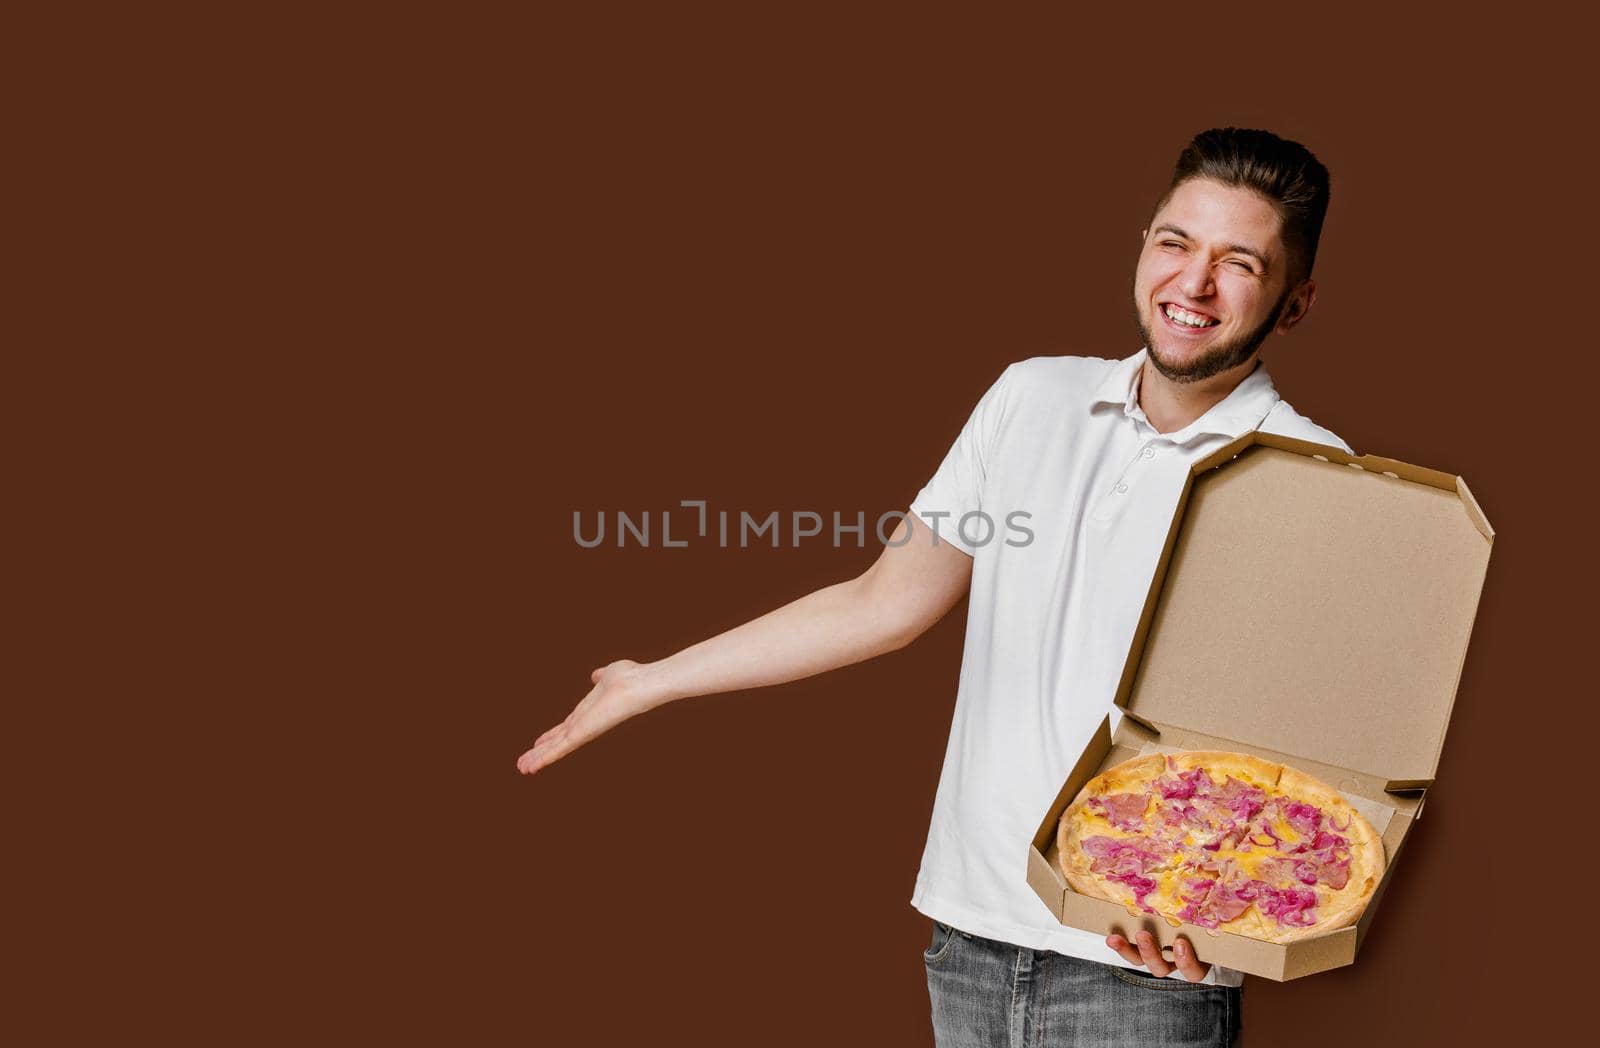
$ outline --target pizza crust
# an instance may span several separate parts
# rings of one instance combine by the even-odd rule
[[[1182,751],[1171,755],[1175,771],[1186,771],[1198,766],[1206,768],[1213,780],[1221,781],[1221,775],[1229,775],[1269,790],[1277,787],[1284,766],[1248,754],[1220,751]],[[1165,760],[1150,782],[1165,770]]]
[[[1299,770],[1247,754],[1221,751],[1184,751],[1171,754],[1172,771],[1179,772],[1202,766],[1218,785],[1229,776],[1281,795],[1311,803],[1326,812],[1330,825],[1348,824],[1337,832],[1350,843],[1349,877],[1344,888],[1335,890],[1318,883],[1317,922],[1308,928],[1284,927],[1251,906],[1235,920],[1220,923],[1217,930],[1277,943],[1290,943],[1354,924],[1374,894],[1385,867],[1383,844],[1374,827],[1337,792],[1321,781]],[[1089,800],[1119,793],[1149,792],[1152,783],[1168,771],[1168,757],[1155,752],[1125,761],[1089,780],[1062,814],[1057,831],[1059,867],[1074,892],[1120,904],[1135,918],[1153,916],[1139,908],[1132,888],[1106,880],[1090,870],[1091,861],[1079,844],[1083,836],[1137,837],[1087,808]],[[1156,903],[1157,915],[1174,927],[1183,927],[1183,922]],[[1176,856],[1150,868],[1151,875],[1172,870]],[[1160,899],[1170,900],[1164,878],[1154,877],[1162,887]],[[1147,816],[1155,803],[1146,804]],[[1165,906],[1175,913],[1177,905]]]

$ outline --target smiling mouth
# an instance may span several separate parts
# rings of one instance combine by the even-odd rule
[[[1160,309],[1170,324],[1180,329],[1197,331],[1216,326],[1220,323],[1218,319],[1201,314],[1167,303],[1160,303]]]

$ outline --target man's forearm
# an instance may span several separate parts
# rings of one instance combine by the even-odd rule
[[[760,687],[804,678],[901,648],[914,637],[914,632],[879,605],[865,579],[859,577],[820,589],[751,621],[685,649],[665,659],[641,667],[641,677],[655,706],[686,697]]]
[[[906,516],[871,567],[856,578],[820,589],[747,623],[651,664],[621,658],[591,672],[592,688],[562,722],[544,732],[518,760],[519,771],[530,776],[635,715],[679,698],[765,686],[804,678],[903,647],[946,614],[968,588],[973,558],[947,543],[939,543],[919,517]]]

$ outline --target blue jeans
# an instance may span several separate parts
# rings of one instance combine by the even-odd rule
[[[1241,989],[1156,978],[1144,972],[1012,945],[963,932],[935,921],[931,945],[924,955],[937,1048],[1153,1048],[1157,1046],[1200,1046],[1224,1048],[1235,1043],[1240,1027]]]

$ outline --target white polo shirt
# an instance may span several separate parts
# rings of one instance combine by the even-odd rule
[[[1077,357],[1037,357],[1011,364],[982,397],[938,469],[912,502],[910,510],[973,558],[965,642],[953,721],[922,862],[910,903],[925,916],[988,938],[1110,964],[1127,964],[1097,935],[1062,926],[1026,882],[1026,852],[1032,833],[1111,704],[1161,548],[1191,463],[1254,428],[1348,449],[1338,437],[1292,410],[1260,366],[1208,412],[1180,431],[1158,434],[1137,403],[1144,349],[1122,361]],[[1242,974],[1214,967],[1206,981],[1238,986]],[[981,517],[960,518],[980,510],[996,525],[990,541]]]

